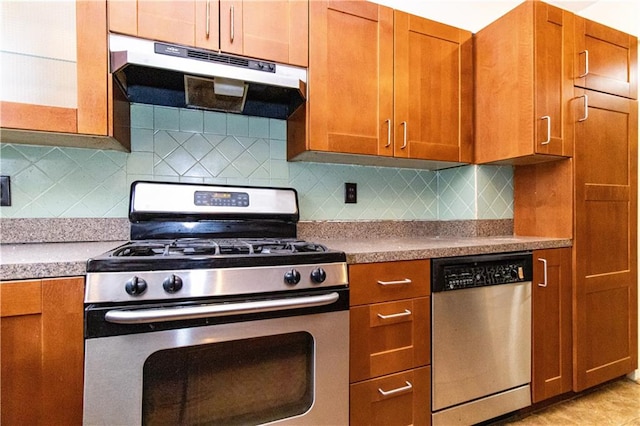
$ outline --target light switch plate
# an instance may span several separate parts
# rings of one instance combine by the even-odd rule
[[[0,176],[0,206],[11,206],[11,201],[10,180],[10,176]]]

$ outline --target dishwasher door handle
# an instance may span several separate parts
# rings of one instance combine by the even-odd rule
[[[112,323],[123,324],[144,324],[158,322],[185,320],[258,313],[323,306],[334,303],[339,299],[339,295],[336,291],[321,295],[290,298],[271,300],[255,301],[236,303],[226,303],[180,307],[156,308],[121,310],[110,310],[105,315],[105,320]]]

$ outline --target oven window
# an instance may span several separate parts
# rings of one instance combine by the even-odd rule
[[[314,347],[312,335],[305,332],[292,333],[157,351],[146,360],[143,371],[143,425],[179,425],[211,424],[222,425],[259,424],[303,414],[310,409],[313,402],[314,378]]]

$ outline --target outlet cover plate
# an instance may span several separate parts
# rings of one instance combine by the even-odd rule
[[[11,201],[10,180],[10,176],[0,176],[0,206],[11,206]]]
[[[357,184],[355,183],[345,183],[345,203],[357,203]]]

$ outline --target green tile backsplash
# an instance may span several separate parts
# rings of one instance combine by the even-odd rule
[[[439,171],[294,162],[286,162],[286,121],[196,110],[170,108],[136,104],[132,108],[132,153],[86,149],[6,144],[0,144],[0,174],[12,176],[12,207],[0,207],[0,217],[11,218],[86,217],[127,217],[129,184],[139,179],[205,183],[295,187],[298,191],[302,220],[407,220],[500,219],[513,218],[513,175],[511,166],[466,166]],[[358,204],[344,204],[344,182],[358,183]]]

